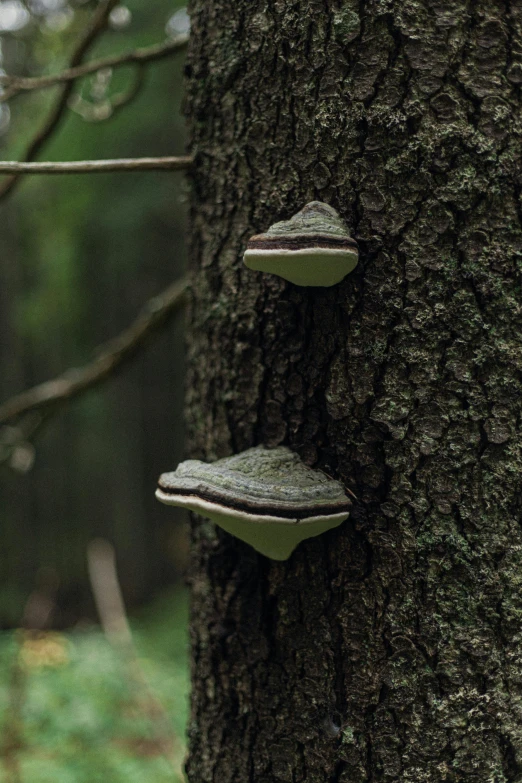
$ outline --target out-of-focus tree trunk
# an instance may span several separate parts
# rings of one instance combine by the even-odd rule
[[[188,415],[191,457],[215,459],[257,444],[288,444],[310,464],[340,478],[359,498],[353,514],[338,530],[303,543],[288,562],[273,563],[209,524],[195,524],[192,581],[193,696],[188,769],[190,783],[415,781],[517,782],[522,779],[521,408],[521,161],[522,3],[518,0],[367,0],[191,0],[192,36],[188,65],[188,112],[196,163],[192,200],[192,259],[195,284],[191,317]],[[338,208],[361,246],[360,266],[342,284],[329,289],[305,289],[244,269],[240,258],[248,237],[289,216],[315,197]]]

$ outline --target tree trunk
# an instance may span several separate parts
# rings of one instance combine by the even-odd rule
[[[302,543],[288,562],[273,562],[202,520],[195,521],[192,590],[193,695],[188,772],[190,783],[423,781],[522,781],[521,414],[521,162],[522,1],[511,0],[191,0],[192,39],[187,68],[189,121],[196,166],[192,195],[192,260],[195,281],[189,352],[188,417],[191,456],[211,460],[259,444],[287,444],[308,462],[341,479],[359,498],[351,517],[339,529]],[[240,260],[248,237],[289,216],[315,197],[339,209],[361,247],[360,266],[340,284],[328,289],[305,289],[247,270]]]

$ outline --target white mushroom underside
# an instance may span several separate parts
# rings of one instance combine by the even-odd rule
[[[310,516],[303,519],[293,519],[271,515],[255,514],[228,507],[191,495],[178,495],[157,489],[156,494],[157,499],[168,505],[184,507],[210,519],[226,531],[249,544],[257,551],[274,560],[286,560],[301,541],[318,535],[341,524],[350,515],[346,511],[334,514]]]
[[[318,286],[322,287],[335,285],[354,269],[358,261],[358,253],[350,251],[345,248],[302,248],[297,250],[291,249],[247,249],[244,254],[244,262],[247,267],[256,271],[275,274],[295,284],[303,286]]]

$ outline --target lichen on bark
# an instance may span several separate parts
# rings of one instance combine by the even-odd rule
[[[351,519],[337,531],[302,544],[288,563],[273,563],[207,525],[195,524],[192,593],[193,696],[188,769],[190,783],[365,782],[522,781],[521,420],[521,170],[522,1],[518,0],[367,0],[191,0],[192,37],[187,68],[187,111],[196,163],[192,189],[192,259],[195,284],[190,323],[187,409],[190,457],[215,459],[257,444],[291,446],[309,463],[342,480],[359,498]],[[311,199],[326,201],[342,213],[360,247],[360,266],[335,288],[304,290],[244,268],[240,260],[248,237],[289,216]]]

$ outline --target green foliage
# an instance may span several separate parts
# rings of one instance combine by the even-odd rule
[[[172,762],[165,753],[165,728],[150,708],[148,695],[133,675],[132,670],[111,647],[99,628],[87,628],[64,634],[47,634],[35,643],[14,633],[5,633],[0,636],[0,782],[7,783],[12,779],[8,770],[18,766],[20,783],[91,783],[98,780],[110,783],[176,783]],[[183,735],[186,722],[188,679],[187,654],[187,605],[185,593],[179,590],[165,596],[140,620],[133,623],[133,632],[141,669],[151,690],[166,710],[176,740],[173,750],[174,763],[180,770],[184,757]],[[18,678],[13,676],[19,667]]]

